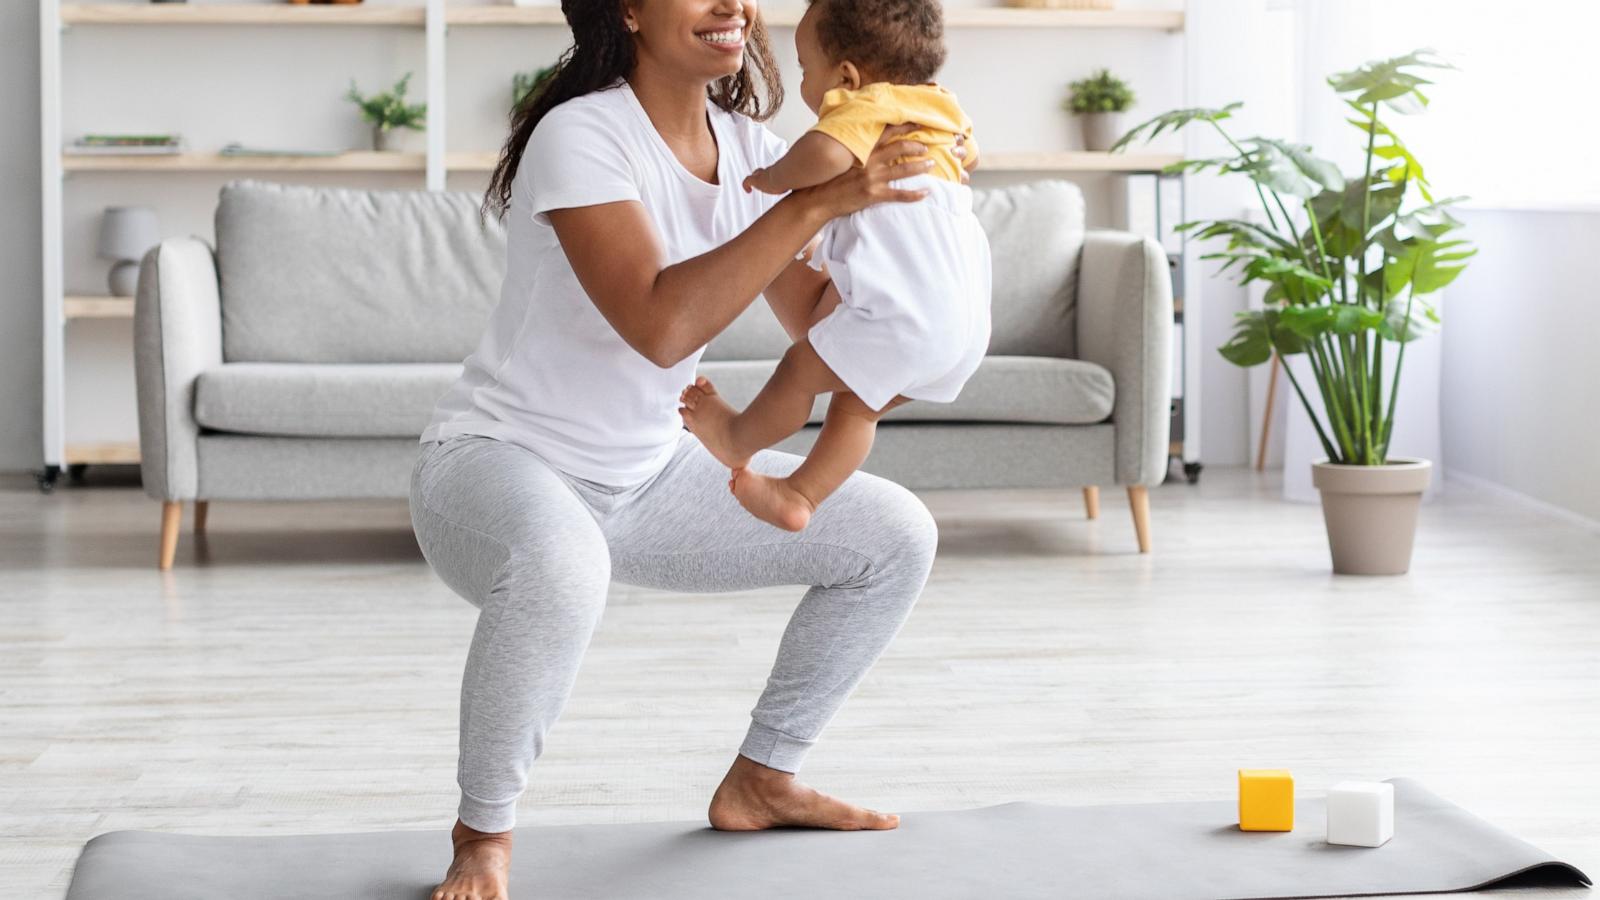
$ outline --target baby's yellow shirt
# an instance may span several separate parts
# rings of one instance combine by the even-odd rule
[[[929,173],[961,184],[962,161],[950,152],[959,134],[965,138],[965,151],[969,162],[976,160],[978,152],[971,123],[952,92],[936,84],[909,85],[875,82],[856,90],[836,88],[825,93],[819,112],[819,121],[811,128],[839,140],[863,165],[886,127],[911,122],[921,127],[900,138],[925,144],[935,165]]]

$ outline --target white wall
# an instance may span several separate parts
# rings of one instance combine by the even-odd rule
[[[1297,114],[1294,4],[1269,0],[1198,0],[1191,4],[1187,20],[1192,58],[1188,67],[1193,84],[1189,105],[1217,108],[1237,100],[1245,105],[1224,125],[1235,139],[1253,135],[1293,137]],[[1227,362],[1216,350],[1232,333],[1235,313],[1247,307],[1246,291],[1233,282],[1233,275],[1217,276],[1217,263],[1197,261],[1209,249],[1201,245],[1192,252],[1204,274],[1199,312],[1202,398],[1201,461],[1209,465],[1242,465],[1250,458],[1247,371]],[[1188,216],[1192,219],[1238,218],[1250,210],[1259,211],[1259,200],[1247,179],[1207,175],[1188,178]],[[1227,143],[1212,131],[1196,129],[1187,153],[1204,157],[1232,155]]]
[[[422,34],[418,29],[156,28],[121,29],[74,26],[65,37],[64,129],[68,137],[87,131],[180,131],[195,150],[214,150],[230,139],[268,146],[361,147],[367,133],[341,95],[352,75],[369,91],[413,69],[413,97],[423,96]],[[1187,62],[1181,36],[1150,32],[1029,30],[952,31],[950,61],[941,78],[962,96],[991,150],[1059,149],[1078,146],[1071,119],[1057,108],[1066,82],[1104,64],[1127,76],[1141,95],[1135,118],[1191,102],[1210,105],[1240,99],[1250,104],[1239,125],[1247,133],[1287,134],[1293,124],[1290,12],[1281,0],[1192,0]],[[0,3],[0,112],[10,124],[0,143],[0,263],[6,276],[0,313],[0,472],[40,466],[37,4]],[[94,228],[104,205],[139,203],[156,207],[164,235],[211,235],[216,192],[227,176],[76,173],[68,178],[65,209],[67,291],[103,293],[106,262],[93,257]],[[501,143],[511,73],[546,64],[565,46],[559,29],[455,29],[451,31],[448,140],[452,149],[493,149]],[[88,378],[68,384],[68,440],[114,440],[134,437],[127,321],[70,324],[68,356],[96,361]],[[1241,463],[1246,459],[1243,374],[1215,355],[1244,296],[1228,281],[1207,281],[1198,307],[1204,370],[1202,460],[1209,464]],[[1202,179],[1190,190],[1190,216],[1236,215],[1250,196],[1243,187]],[[300,183],[397,188],[420,186],[420,177],[401,175],[273,175],[261,176]],[[1108,177],[1082,177],[1093,223],[1105,224],[1110,209]],[[779,115],[773,127],[791,137],[807,124],[797,99]],[[790,29],[775,32],[788,84],[796,85]],[[485,176],[456,174],[448,180],[451,189],[481,191]],[[1121,7],[1175,7],[1182,0],[1122,0]],[[1180,89],[1186,64],[1194,83],[1187,99]],[[1158,149],[1181,149],[1180,142],[1167,138]]]
[[[1467,233],[1480,249],[1467,270],[1449,290],[1444,306],[1443,430],[1446,456],[1454,470],[1500,484],[1528,496],[1600,521],[1600,357],[1594,342],[1600,335],[1600,258],[1600,210],[1474,210],[1462,213]]]
[[[40,436],[41,399],[40,224],[38,65],[38,4],[14,2],[0,4],[0,120],[9,126],[0,130],[0,471],[37,467],[41,463]]]

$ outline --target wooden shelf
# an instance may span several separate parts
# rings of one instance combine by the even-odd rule
[[[424,155],[420,153],[350,151],[334,156],[227,156],[215,153],[195,153],[136,155],[115,155],[63,153],[63,169],[68,172],[98,171],[267,171],[338,172],[362,171],[375,172],[421,172],[425,166]]]
[[[384,6],[361,4],[296,5],[287,3],[254,2],[221,4],[191,3],[63,3],[60,10],[63,24],[145,25],[377,25],[423,27],[426,13],[422,6]],[[946,26],[957,28],[1061,28],[1183,30],[1186,14],[1173,10],[1087,10],[995,7],[947,9]],[[510,5],[446,6],[445,23],[463,26],[566,26],[565,18],[558,7],[519,7]],[[765,21],[772,27],[794,27],[803,12],[802,6],[785,4],[764,10]]]
[[[129,442],[73,443],[65,444],[65,464],[138,464],[140,460],[140,449],[137,441]]]
[[[426,21],[422,6],[384,6],[360,4],[295,5],[287,3],[250,3],[210,4],[198,3],[62,3],[60,20],[66,24],[147,25],[378,25],[421,27]]]
[[[566,26],[566,20],[559,7],[520,7],[508,5],[446,7],[445,16],[447,24],[469,26],[519,25],[524,26]]]
[[[1183,11],[1143,10],[1083,10],[989,7],[985,8],[955,8],[945,10],[946,27],[985,28],[1094,28],[1147,29],[1177,31],[1185,26]],[[446,23],[467,26],[512,25],[535,26],[565,26],[566,21],[558,7],[474,6],[470,7],[446,7]],[[804,11],[800,6],[781,5],[764,9],[763,15],[767,24],[774,27],[794,27]]]
[[[63,166],[66,171],[193,171],[420,172],[426,167],[424,153],[353,151],[330,157],[268,156],[234,157],[211,153],[118,156],[63,153]],[[1181,154],[1155,153],[1111,153],[1080,151],[985,153],[980,165],[979,172],[1155,172],[1181,160]],[[498,158],[498,152],[448,152],[445,167],[452,172],[491,172]]]
[[[1114,153],[1083,151],[1062,151],[1058,152],[1005,152],[984,153],[979,161],[977,171],[1030,172],[1156,172],[1182,159],[1182,154],[1141,152],[1131,153]]]
[[[92,295],[69,295],[64,298],[64,314],[67,319],[112,319],[131,318],[133,314],[134,298],[130,297],[97,296]]]
[[[1078,151],[1010,153],[997,152],[985,153],[979,163],[979,172],[1154,172],[1181,160],[1181,154],[1144,153],[1109,153]],[[446,169],[457,172],[491,171],[498,159],[498,152],[455,152],[447,154]]]

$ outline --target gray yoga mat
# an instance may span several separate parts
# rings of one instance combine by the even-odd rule
[[[1456,891],[1486,886],[1522,873],[1542,873],[1546,883],[1589,884],[1584,873],[1439,798],[1409,779],[1396,779],[1396,837],[1375,850],[1326,845],[1322,799],[1299,800],[1294,833],[1243,833],[1236,829],[1236,807],[1231,801],[1068,807],[1019,802],[972,810],[907,813],[895,831],[846,833],[788,829],[743,833],[716,832],[701,822],[518,827],[511,885],[513,897],[684,900],[713,897],[1032,898],[1290,898]],[[450,861],[448,834],[440,831],[228,838],[120,830],[93,837],[80,855],[67,900],[255,900],[326,897],[348,900],[425,900]]]

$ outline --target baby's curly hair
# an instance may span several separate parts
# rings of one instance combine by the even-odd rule
[[[822,49],[834,63],[849,61],[882,80],[903,84],[919,84],[932,81],[944,62],[946,54],[943,38],[942,4],[937,0],[807,0],[816,9],[818,39]]]

